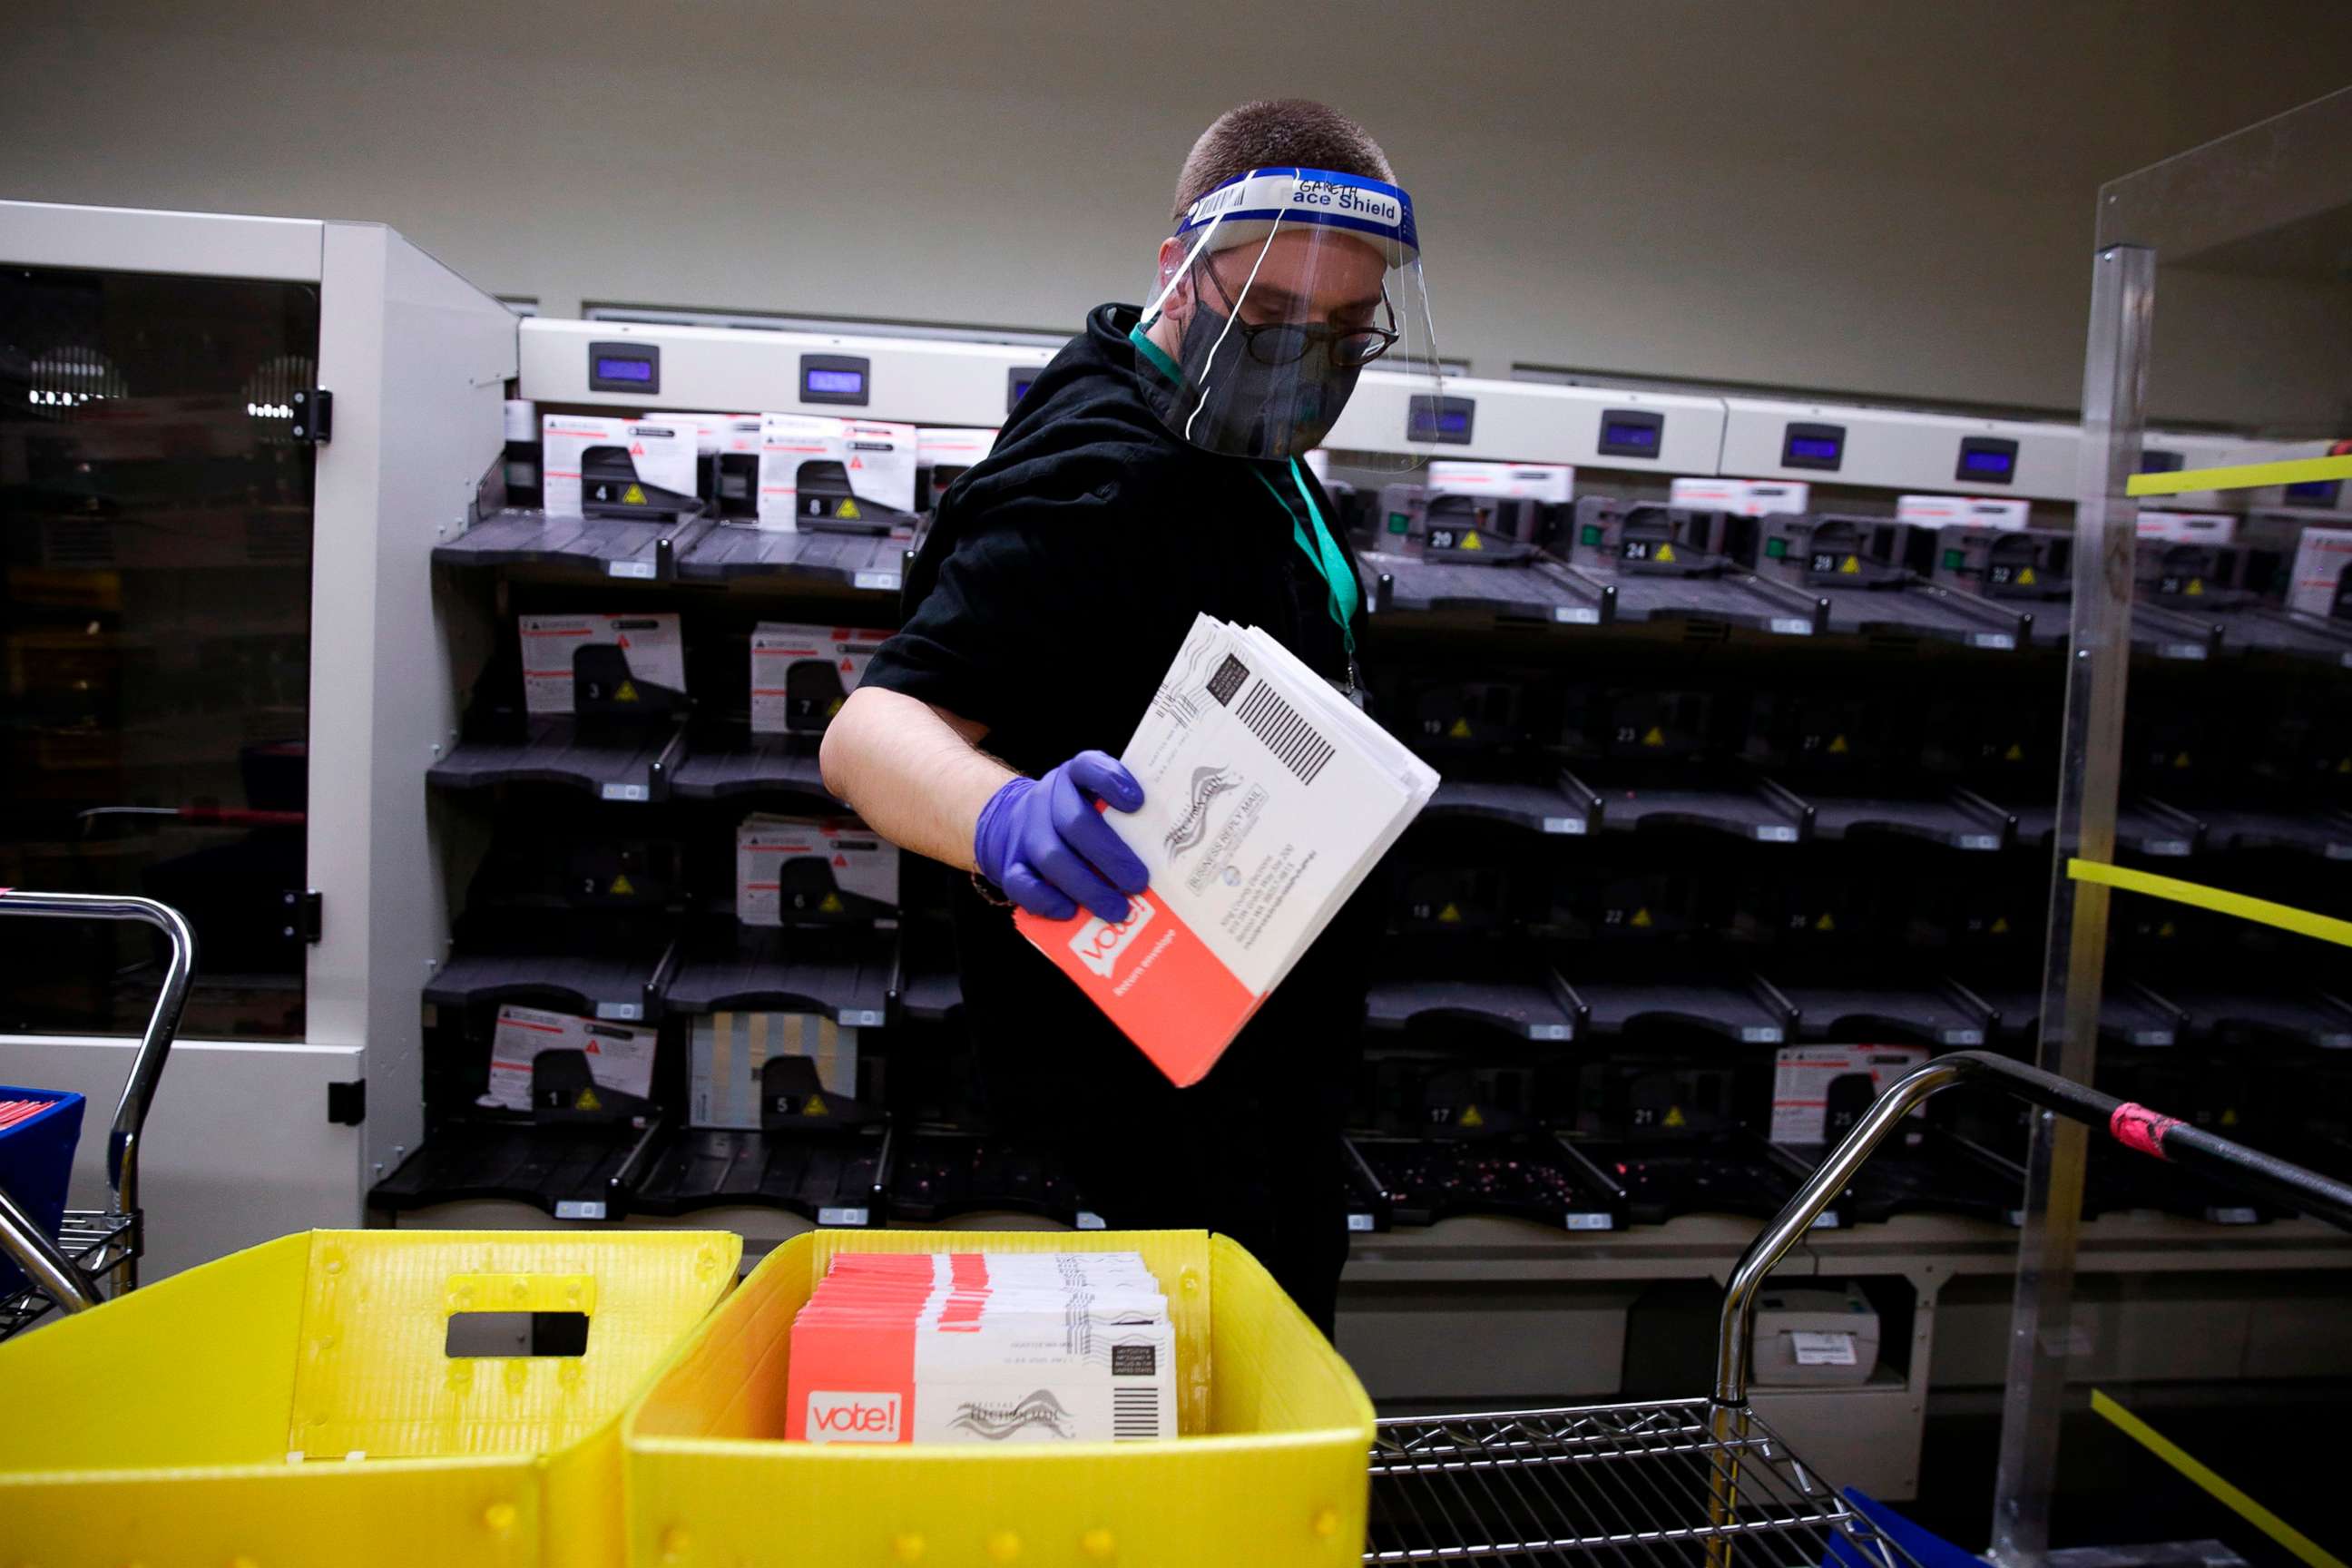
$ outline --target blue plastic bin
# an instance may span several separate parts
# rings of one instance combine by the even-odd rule
[[[77,1093],[0,1086],[0,1108],[20,1101],[47,1101],[46,1107],[0,1130],[0,1185],[53,1240],[57,1239],[66,1203],[74,1154],[83,1117],[84,1098]],[[4,1254],[0,1253],[0,1299],[14,1295],[26,1288],[23,1274]]]

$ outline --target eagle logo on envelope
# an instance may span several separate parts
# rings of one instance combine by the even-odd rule
[[[1242,776],[1229,766],[1195,767],[1192,777],[1190,805],[1185,816],[1166,834],[1163,840],[1172,860],[1197,847],[1206,835],[1209,806],[1214,797],[1238,786]]]
[[[962,1402],[949,1426],[989,1440],[1000,1442],[1033,1428],[1042,1429],[1044,1435],[1068,1440],[1076,1431],[1070,1414],[1050,1391],[1040,1388],[1013,1405],[993,1405],[973,1401]]]
[[[1198,1081],[1436,789],[1437,774],[1265,632],[1200,616],[1120,757],[1144,790],[1138,810],[1112,821],[1146,868],[1150,884],[1122,925],[1105,922],[1082,910],[1057,921],[1016,910],[1013,924],[1180,1088]]]

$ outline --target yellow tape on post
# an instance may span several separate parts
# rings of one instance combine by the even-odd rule
[[[2347,1568],[2346,1564],[2176,1445],[2099,1390],[2092,1390],[2092,1410],[2116,1427],[2311,1568]]]
[[[2071,858],[2067,864],[2068,878],[2181,903],[2274,927],[2339,945],[2352,946],[2352,921],[2297,910],[2285,905],[2178,879],[2103,863]]]
[[[2126,483],[2126,495],[2136,497],[2259,488],[2352,478],[2352,455],[2134,475]]]

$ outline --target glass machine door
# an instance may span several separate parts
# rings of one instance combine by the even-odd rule
[[[181,1037],[269,1040],[304,1036],[304,943],[284,900],[306,882],[313,450],[293,439],[289,394],[316,384],[320,298],[314,284],[12,267],[0,269],[0,638],[5,696],[0,730],[0,888],[142,894],[178,907],[194,926],[199,961]],[[23,920],[0,928],[0,1034],[137,1034],[151,1005],[163,954],[143,927]]]

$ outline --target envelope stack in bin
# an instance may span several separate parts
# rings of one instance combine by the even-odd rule
[[[990,1253],[840,1254],[793,1321],[786,1428],[788,1438],[811,1442],[1012,1444],[1121,1441],[1173,1436],[1177,1431],[1174,1334],[1160,1286],[1138,1252]]]

